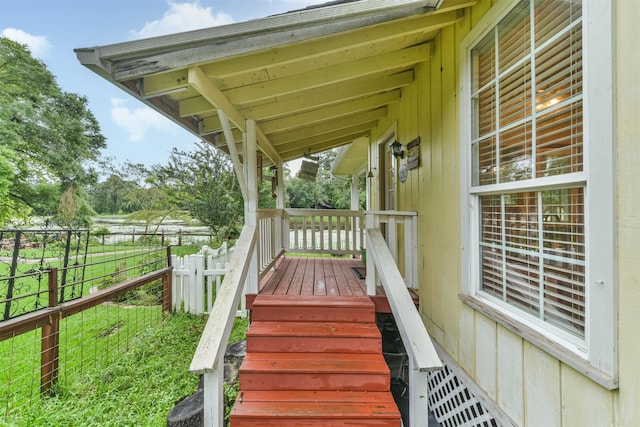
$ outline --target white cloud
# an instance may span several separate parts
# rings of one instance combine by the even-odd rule
[[[169,2],[169,9],[160,20],[151,21],[146,23],[140,31],[131,31],[131,36],[135,39],[152,37],[161,35],[170,34],[203,28],[228,24],[233,23],[233,19],[229,14],[222,12],[213,13],[211,7],[201,7],[197,1],[190,3],[181,3]]]
[[[5,28],[0,35],[24,45],[27,45],[33,56],[41,59],[45,57],[51,48],[51,45],[47,38],[43,36],[36,36],[15,28]]]
[[[117,125],[128,132],[130,141],[140,141],[144,139],[146,133],[153,130],[166,132],[174,129],[173,124],[166,118],[151,108],[143,107],[132,109],[127,106],[127,100],[118,98],[111,98],[111,114],[112,118]]]

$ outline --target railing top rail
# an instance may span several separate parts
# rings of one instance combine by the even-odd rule
[[[236,244],[236,249],[231,258],[228,271],[223,280],[210,313],[199,343],[190,366],[190,372],[196,374],[215,371],[221,354],[225,351],[226,345],[230,334],[240,298],[243,284],[248,273],[250,256],[255,248],[256,238],[256,225],[245,225]]]
[[[284,212],[284,209],[272,208],[267,209],[261,208],[261,209],[256,210],[258,219],[271,217],[282,216]]]
[[[407,290],[402,277],[389,250],[380,230],[369,228],[366,231],[368,239],[367,252],[372,258],[383,285],[405,347],[409,355],[413,358],[415,369],[423,372],[441,369],[443,364],[436,352],[435,348],[418,312]]]
[[[290,216],[295,215],[309,215],[324,216],[322,215],[330,216],[354,216],[359,217],[364,216],[364,212],[357,210],[330,209],[315,209],[293,208],[287,208],[283,210]]]
[[[391,216],[416,216],[419,214],[416,212],[408,211],[386,210],[372,210],[368,211],[365,211],[364,214],[366,215],[370,214],[374,215]]]

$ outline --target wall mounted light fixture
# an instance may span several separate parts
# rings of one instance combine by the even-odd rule
[[[391,151],[394,157],[397,158],[403,159],[405,153],[404,146],[396,140],[390,146]]]

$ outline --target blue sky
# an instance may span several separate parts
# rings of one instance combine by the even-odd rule
[[[96,117],[107,140],[105,155],[112,156],[117,164],[129,161],[146,164],[165,163],[173,147],[190,150],[198,139],[87,69],[79,63],[73,50],[75,48],[109,44],[259,18],[325,2],[322,0],[66,0],[0,0],[0,34],[28,46],[33,55],[41,59],[56,77],[58,83],[63,90],[88,97],[89,107]]]

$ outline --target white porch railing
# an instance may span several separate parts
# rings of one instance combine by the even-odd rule
[[[285,251],[284,247],[285,233],[286,228],[284,224],[284,210],[280,209],[261,209],[257,211],[258,234],[259,243],[257,244],[259,269],[261,274],[269,270],[284,253]]]
[[[363,212],[359,211],[345,210],[286,209],[285,210],[285,230],[289,230],[289,236],[285,240],[286,252],[303,253],[327,253],[339,255],[344,254],[358,254],[363,247],[364,239]]]
[[[409,357],[409,427],[428,427],[428,372],[435,370],[442,369],[443,365],[437,354],[432,342],[393,258],[392,253],[379,228],[369,227],[377,222],[373,214],[367,214],[367,228],[366,232],[367,246],[367,282],[372,281],[374,289],[370,295],[375,295],[376,276],[380,278],[404,345]]]
[[[241,298],[249,270],[250,262],[256,243],[256,226],[245,225],[236,244],[236,249],[231,258],[229,269],[222,282],[190,366],[190,372],[196,374],[204,374],[204,425],[208,427],[215,426],[223,426],[224,410],[223,375],[224,355],[236,312]]]
[[[418,233],[417,212],[390,211],[366,211],[367,224],[367,228],[384,229],[385,240],[391,255],[397,266],[403,264],[404,270],[404,281],[409,288],[418,288],[418,272],[417,245]],[[368,292],[375,291],[375,280],[373,277],[367,280]],[[399,244],[404,243],[403,258],[400,259]],[[400,236],[404,238],[400,242]],[[370,290],[369,286],[374,286]]]

